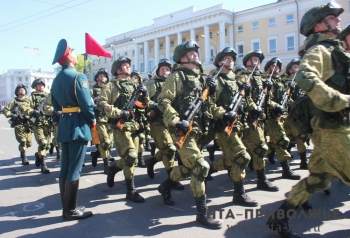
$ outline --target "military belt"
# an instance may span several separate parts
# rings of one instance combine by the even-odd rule
[[[80,111],[80,107],[70,107],[66,108],[62,107],[62,113],[70,113],[79,112]]]

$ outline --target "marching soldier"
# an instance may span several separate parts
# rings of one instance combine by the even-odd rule
[[[265,92],[261,92],[266,88],[268,92],[272,86],[272,82],[263,80],[263,79],[260,73],[260,66],[265,57],[263,53],[259,50],[255,50],[245,55],[243,59],[243,65],[248,69],[243,71],[239,81],[246,81],[250,75],[250,83],[252,88],[251,93],[251,97],[257,106],[257,110],[252,110],[251,112],[247,112],[246,121],[248,125],[243,131],[243,136],[242,140],[248,151],[252,159],[252,167],[256,170],[257,176],[257,188],[266,191],[279,191],[278,187],[270,182],[266,177],[265,170],[265,163],[264,158],[268,149],[265,139],[264,132],[264,122],[266,118],[266,114],[263,111],[265,104],[259,96]]]
[[[146,87],[149,93],[150,98],[152,101],[150,105],[150,111],[153,113],[152,118],[150,118],[150,127],[152,136],[154,140],[155,145],[158,150],[152,158],[146,161],[147,167],[147,172],[149,177],[152,178],[154,177],[154,166],[157,162],[162,161],[165,168],[169,176],[171,172],[175,165],[175,158],[176,148],[174,144],[170,133],[167,128],[164,124],[163,119],[163,113],[159,110],[158,105],[158,97],[162,89],[162,86],[169,75],[173,67],[171,63],[168,59],[161,59],[157,67],[156,74],[153,78],[146,83]],[[182,190],[184,189],[182,184],[175,181],[176,185],[173,189]]]
[[[16,95],[15,99],[8,104],[8,105],[3,108],[3,112],[6,118],[10,118],[11,127],[15,128],[14,133],[15,131],[15,137],[19,144],[20,157],[22,160],[22,165],[29,165],[29,161],[27,160],[26,153],[27,148],[31,147],[32,143],[32,129],[29,123],[29,117],[23,115],[21,109],[21,105],[24,104],[28,97],[27,94],[27,89],[25,85],[19,83],[15,89],[15,95]]]
[[[101,155],[103,159],[104,167],[104,174],[108,174],[110,163],[109,164],[110,151],[112,147],[113,139],[113,134],[111,129],[108,123],[108,118],[104,112],[97,109],[97,105],[94,110],[96,121],[96,128],[100,142],[100,144],[96,146],[98,150],[91,152],[92,162],[92,166],[96,168],[98,157]],[[97,72],[94,78],[95,82],[96,82],[90,90],[91,96],[96,104],[100,96],[103,86],[109,82],[109,74],[104,68],[100,68]]]
[[[21,105],[23,109],[24,114],[31,117],[30,121],[32,122],[33,126],[33,130],[35,138],[38,144],[38,152],[35,153],[36,160],[35,162],[36,166],[41,166],[41,173],[46,174],[50,173],[50,170],[47,168],[45,160],[46,160],[46,154],[50,147],[51,133],[51,118],[45,115],[44,108],[45,101],[48,94],[44,91],[45,89],[45,79],[39,78],[34,80],[31,86],[35,91],[27,99],[24,104]]]
[[[149,98],[146,87],[141,84],[137,85],[130,77],[130,66],[131,60],[125,56],[121,56],[119,59],[113,62],[111,73],[116,77],[104,86],[97,103],[100,110],[105,112],[110,119],[114,137],[114,141],[117,151],[121,158],[114,166],[110,166],[107,178],[107,183],[109,187],[113,187],[115,174],[120,171],[123,171],[125,179],[127,191],[126,192],[126,199],[130,200],[134,202],[143,203],[145,200],[136,190],[134,183],[134,171],[138,158],[137,151],[138,145],[135,145],[134,140],[140,127],[139,123],[133,118],[136,101],[130,105],[131,100],[134,100],[139,94],[143,94],[146,104],[149,100]],[[129,104],[130,108],[125,109]]]
[[[295,213],[299,206],[307,200],[313,193],[327,189],[330,185],[333,178],[337,177],[344,183],[350,186],[350,155],[349,151],[350,145],[350,133],[349,116],[350,100],[348,78],[347,80],[350,60],[349,54],[344,50],[342,42],[335,39],[341,31],[339,15],[345,11],[336,1],[310,8],[302,17],[300,27],[300,33],[307,37],[299,52],[301,60],[296,78],[297,85],[309,96],[305,98],[305,103],[311,103],[312,110],[308,111],[312,114],[312,119],[304,122],[311,126],[312,130],[311,138],[315,148],[309,159],[308,169],[311,174],[297,183],[292,189],[287,198],[279,208],[266,222],[270,229],[275,230],[285,237],[301,237],[296,233],[291,231],[288,223],[289,215]],[[335,157],[334,151],[338,152]]]
[[[210,218],[207,213],[208,209],[206,203],[205,184],[204,182],[208,174],[209,169],[209,165],[205,160],[201,150],[202,146],[201,144],[203,137],[208,131],[210,121],[213,117],[216,118],[223,117],[225,111],[221,108],[217,108],[211,100],[217,90],[218,86],[214,79],[209,77],[206,80],[200,76],[204,69],[199,59],[198,54],[199,47],[196,42],[191,40],[177,46],[174,51],[174,60],[178,65],[168,77],[162,86],[162,90],[158,97],[158,108],[163,114],[163,119],[164,125],[168,127],[171,133],[176,130],[176,136],[182,140],[176,141],[178,147],[178,152],[184,165],[175,167],[172,170],[169,177],[159,185],[158,190],[161,194],[166,205],[174,205],[174,201],[171,195],[171,191],[176,184],[187,177],[191,177],[190,188],[192,194],[195,200],[197,211],[196,221],[210,228],[221,228],[222,224],[221,221]],[[203,95],[205,100],[202,101],[198,100],[199,106],[194,112],[199,112],[194,115],[193,120],[187,121],[188,117],[184,115],[196,97],[200,97],[205,87],[205,94],[209,88],[209,96]],[[228,115],[229,120],[233,118]]]
[[[275,57],[268,61],[263,69],[270,75],[266,80],[270,80],[270,77],[273,85],[270,91],[269,95],[268,104],[265,111],[267,112],[266,129],[267,133],[269,136],[269,142],[267,143],[269,148],[267,154],[269,156],[275,152],[278,160],[281,164],[282,168],[282,177],[287,179],[298,180],[300,179],[300,176],[290,169],[288,162],[290,155],[287,151],[288,146],[290,141],[286,135],[283,127],[283,123],[286,115],[285,114],[287,110],[280,105],[281,101],[286,89],[281,81],[281,79],[278,75],[282,67],[282,63],[280,59]],[[288,107],[286,104],[285,106],[287,109]]]

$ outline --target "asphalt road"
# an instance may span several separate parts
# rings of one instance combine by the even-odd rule
[[[281,189],[277,192],[267,192],[256,190],[256,172],[247,169],[245,188],[249,196],[259,201],[259,206],[255,208],[246,208],[232,204],[233,185],[225,171],[214,174],[214,180],[208,182],[207,193],[209,210],[215,213],[216,217],[220,217],[220,209],[223,223],[223,228],[219,230],[210,230],[195,222],[195,203],[189,189],[189,180],[182,181],[185,186],[185,191],[173,190],[172,194],[175,201],[175,206],[165,206],[156,188],[166,177],[166,172],[161,162],[156,164],[156,174],[153,180],[149,178],[145,168],[136,168],[135,184],[138,190],[147,201],[141,205],[125,200],[125,189],[124,177],[121,172],[116,175],[116,182],[114,188],[109,188],[106,183],[106,177],[103,173],[103,159],[99,159],[97,167],[92,167],[90,153],[95,147],[89,147],[87,152],[85,166],[80,180],[79,205],[85,205],[86,209],[95,213],[93,217],[85,220],[64,222],[61,217],[62,211],[58,185],[59,165],[56,159],[56,153],[48,155],[47,164],[52,173],[45,175],[40,173],[40,169],[34,165],[34,156],[37,146],[35,140],[32,147],[28,149],[27,155],[30,162],[30,166],[22,166],[19,156],[18,145],[15,139],[14,131],[9,125],[6,118],[0,113],[0,237],[111,237],[118,236],[183,237],[279,237],[278,234],[265,228],[266,217],[261,212],[271,212],[279,207],[296,181],[281,179],[281,168],[278,162],[273,165],[268,162],[266,167],[268,178]],[[336,179],[330,188],[331,194],[327,196],[322,192],[313,195],[310,200],[313,206],[313,212],[299,210],[298,218],[290,221],[291,227],[303,234],[302,237],[350,237],[350,229],[349,222],[350,214],[349,187]],[[308,171],[298,169],[299,159],[291,159],[290,164],[302,177],[308,176]],[[298,152],[293,147],[292,154],[298,158]],[[145,152],[145,159],[151,158],[150,152]],[[217,151],[215,156],[219,159],[221,152]],[[312,145],[306,153],[311,154]],[[204,152],[207,160],[208,153]],[[334,151],[335,157],[338,151]],[[113,149],[112,155],[116,154]]]

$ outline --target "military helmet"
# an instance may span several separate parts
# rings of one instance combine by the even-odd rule
[[[138,70],[133,70],[135,71],[131,72],[130,77],[131,77],[136,75],[139,79],[140,82],[138,83],[142,83],[143,81],[143,80],[142,76]]]
[[[258,57],[260,59],[260,63],[263,63],[261,62],[265,59],[264,55],[261,50],[255,50],[253,51],[252,51],[245,55],[243,59],[243,65],[246,66],[247,66],[246,64],[249,59],[250,58],[254,56]]]
[[[111,70],[111,74],[114,76],[118,76],[117,73],[117,69],[119,69],[120,68],[122,64],[127,63],[130,65],[131,64],[131,60],[128,57],[124,56],[120,56],[117,60],[113,62]]]
[[[173,66],[170,61],[169,59],[163,58],[165,59],[161,59],[159,62],[158,66],[157,67],[156,74],[159,78],[159,71],[162,66],[166,66],[169,67],[170,71],[172,70]]]
[[[98,78],[100,74],[104,74],[105,75],[107,79],[106,83],[110,82],[109,81],[109,75],[105,68],[100,68],[95,75],[94,79],[96,83],[97,82],[97,78]]]
[[[236,74],[240,73],[238,72],[246,71],[247,70],[246,67],[242,66],[237,66],[234,72]]]
[[[23,88],[24,89],[26,93],[24,94],[27,94],[27,87],[26,86],[22,84],[18,84],[15,89],[14,95],[15,94],[17,97],[18,95],[17,91],[21,88]]]
[[[341,33],[337,36],[337,40],[338,39],[342,41],[345,41],[346,36],[350,34],[350,25],[347,26],[347,27],[343,29]]]
[[[301,20],[300,27],[300,33],[305,36],[308,37],[313,31],[313,29],[317,23],[319,23],[322,19],[328,15],[333,15],[337,17],[342,13],[344,12],[344,10],[338,3],[334,2],[329,2],[329,3],[325,5],[323,4],[319,6],[311,8],[311,9],[306,12],[303,16]]]
[[[181,59],[186,53],[192,51],[196,51],[198,54],[198,49],[200,48],[196,42],[192,40],[182,43],[176,47],[174,51],[173,60],[174,62],[179,64]]]
[[[236,55],[237,55],[235,51],[232,47],[228,47],[224,48],[221,52],[219,52],[216,56],[213,64],[217,67],[219,68],[220,67],[218,63],[226,56],[232,56],[235,62],[236,60]]]
[[[275,63],[277,63],[280,69],[282,69],[282,64],[281,60],[277,57],[272,58],[271,60],[267,62],[264,68],[265,73],[266,72],[270,66],[271,65]]]
[[[36,85],[40,84],[44,84],[42,85],[46,86],[45,81],[45,80],[41,78],[36,78],[38,79],[35,79],[31,85],[31,88],[34,89]]]
[[[291,69],[294,64],[300,65],[298,64],[300,64],[300,60],[299,58],[295,58],[291,60],[292,61],[288,63],[286,67],[286,71],[285,73],[290,76],[289,70]]]

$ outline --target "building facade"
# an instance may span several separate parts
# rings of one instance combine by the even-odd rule
[[[50,92],[51,87],[53,80],[57,75],[53,72],[47,72],[40,69],[36,70],[30,69],[10,69],[5,71],[0,76],[0,104],[5,107],[10,101],[14,99],[15,95],[14,93],[15,89],[18,84],[24,84],[27,88],[27,95],[31,95],[32,90],[31,85],[33,81],[37,78],[42,78],[46,81],[45,90],[46,92]]]
[[[92,69],[86,74],[91,82],[99,68],[106,68],[109,73],[114,60],[123,55],[129,57],[132,61],[132,70],[138,70],[145,76],[154,69],[160,59],[165,58],[172,60],[174,50],[177,45],[191,39],[196,41],[200,47],[200,58],[207,72],[214,68],[213,61],[217,52],[228,46],[235,48],[237,55],[236,66],[242,65],[243,56],[252,50],[259,49],[265,54],[265,62],[274,57],[279,57],[283,64],[283,68],[294,58],[298,58],[298,50],[306,38],[299,33],[300,21],[305,12],[314,6],[326,3],[326,0],[279,0],[273,3],[236,12],[225,9],[225,4],[220,4],[197,12],[195,7],[191,7],[156,18],[153,25],[120,34],[106,39],[104,46],[112,55],[111,59],[100,57],[90,56]],[[338,2],[346,11],[341,15],[343,28],[350,23],[349,1],[339,0]]]

